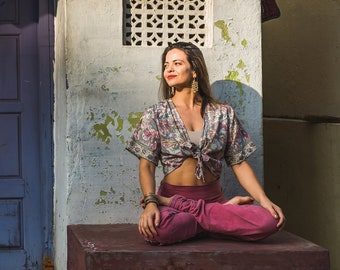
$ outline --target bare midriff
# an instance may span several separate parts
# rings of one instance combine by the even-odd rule
[[[197,163],[197,160],[193,158],[187,158],[180,167],[176,169],[167,175],[165,176],[164,181],[170,184],[180,186],[197,186],[206,185],[215,181],[219,179],[219,177],[214,175],[210,172],[208,168],[204,167],[204,173],[205,179],[198,179],[195,175],[195,171]]]

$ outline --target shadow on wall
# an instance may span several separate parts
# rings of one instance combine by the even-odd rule
[[[262,177],[263,172],[262,155],[262,98],[256,90],[238,81],[226,80],[221,80],[213,82],[212,89],[214,97],[221,102],[229,104],[234,110],[238,118],[256,145],[258,150],[249,158],[249,161],[261,183],[263,184]],[[238,195],[246,195],[247,193],[241,186],[236,179],[231,169],[224,166],[221,177],[221,181],[225,196],[228,198]]]

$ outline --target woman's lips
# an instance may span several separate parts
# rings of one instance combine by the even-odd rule
[[[167,80],[168,78],[169,80],[175,78],[177,76],[175,75],[171,75],[167,76]]]

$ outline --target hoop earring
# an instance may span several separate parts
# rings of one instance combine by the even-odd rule
[[[196,94],[197,93],[199,89],[198,88],[198,82],[195,77],[192,82],[192,86],[191,87],[194,94]]]
[[[175,87],[171,87],[171,95],[174,96],[175,92]]]

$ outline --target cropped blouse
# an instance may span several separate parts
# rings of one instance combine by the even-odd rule
[[[168,174],[180,166],[186,158],[191,157],[197,159],[197,165],[195,170],[195,174],[198,179],[204,179],[204,172],[203,167],[206,166],[214,176],[220,176],[222,168],[222,163],[224,159],[229,167],[243,161],[254,152],[256,148],[246,131],[245,131],[236,117],[234,111],[229,105],[223,104],[209,104],[206,106],[203,118],[204,121],[203,132],[198,145],[191,142],[188,133],[180,116],[172,100],[168,99],[160,102],[148,108],[142,116],[136,128],[126,149],[139,158],[143,158],[151,162],[157,166],[160,161],[162,165],[164,175]]]

